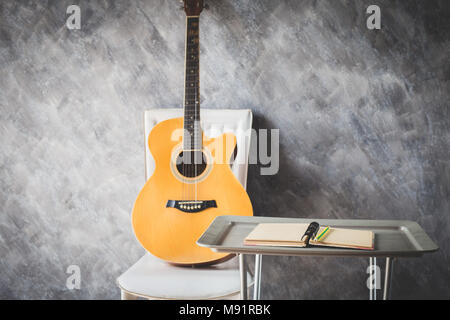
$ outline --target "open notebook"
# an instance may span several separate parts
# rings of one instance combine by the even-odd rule
[[[308,245],[301,239],[310,224],[288,223],[263,223],[257,225],[251,233],[244,239],[244,245],[275,246],[282,246],[305,247]],[[309,241],[309,245],[359,249],[370,250],[374,250],[374,234],[372,231],[337,228],[330,228],[324,237],[318,241],[313,238]],[[323,232],[326,227],[320,227],[317,235]]]

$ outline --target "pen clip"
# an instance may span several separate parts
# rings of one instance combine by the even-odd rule
[[[317,222],[312,222],[308,227],[306,231],[302,237],[301,240],[302,241],[308,246],[309,245],[309,241],[314,238],[318,231],[320,226],[319,225]]]

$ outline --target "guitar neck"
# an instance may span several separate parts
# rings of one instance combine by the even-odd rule
[[[185,150],[197,150],[202,149],[202,132],[200,126],[200,99],[199,76],[199,16],[186,16],[186,33],[185,68],[185,85],[184,108],[184,127],[185,131],[183,145]]]

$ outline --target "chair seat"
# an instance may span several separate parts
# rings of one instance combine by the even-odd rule
[[[164,299],[219,299],[240,293],[240,277],[237,257],[233,258],[228,261],[214,266],[194,268],[182,267],[173,266],[147,253],[116,280],[121,289],[131,294],[147,298]],[[249,287],[252,282],[251,276],[247,274],[247,280]]]

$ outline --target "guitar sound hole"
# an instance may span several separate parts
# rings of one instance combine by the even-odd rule
[[[177,158],[176,165],[178,171],[182,176],[190,178],[194,178],[199,176],[206,170],[207,164],[206,157],[202,151],[184,151],[179,154]]]

